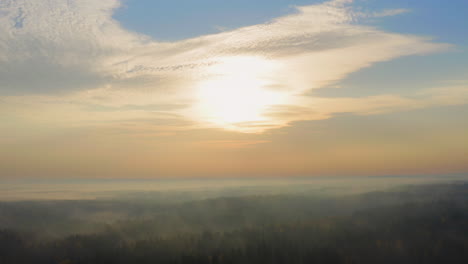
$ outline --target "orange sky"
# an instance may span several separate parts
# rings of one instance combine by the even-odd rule
[[[439,174],[468,173],[468,75],[445,76],[428,84],[424,67],[428,59],[453,61],[455,52],[464,55],[460,46],[418,34],[396,32],[374,25],[373,21],[402,15],[411,16],[409,9],[391,9],[365,13],[350,1],[337,0],[294,7],[291,12],[262,23],[182,40],[163,42],[123,27],[113,16],[121,2],[112,0],[76,2],[73,6],[62,0],[51,0],[49,4],[19,0],[0,7],[5,16],[0,19],[0,157],[0,177],[96,178],[238,177],[344,175]]]

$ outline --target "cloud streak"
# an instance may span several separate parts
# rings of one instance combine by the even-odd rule
[[[0,95],[3,102],[0,108],[8,114],[41,122],[90,125],[98,122],[128,120],[169,119],[191,120],[187,129],[198,127],[217,127],[247,132],[261,132],[267,129],[285,126],[294,121],[328,118],[339,112],[350,112],[358,114],[370,114],[459,102],[457,97],[443,96],[430,92],[412,99],[389,94],[364,98],[312,98],[302,95],[312,89],[322,88],[338,82],[350,74],[377,63],[411,55],[420,55],[447,50],[450,45],[433,42],[429,39],[417,36],[391,33],[358,23],[361,18],[397,15],[408,10],[386,10],[368,15],[353,11],[351,1],[332,1],[317,5],[297,7],[295,13],[274,19],[270,22],[175,42],[157,42],[146,36],[125,30],[112,17],[120,2],[113,0],[89,0],[77,1],[47,0],[43,1],[5,0],[0,3]],[[212,94],[200,98],[200,91],[208,84],[227,87],[232,96],[228,99],[237,100],[232,106],[213,106],[205,102]],[[234,116],[229,110],[223,117],[219,108],[246,109],[252,116]],[[260,104],[256,103],[261,96],[274,98]],[[249,94],[258,94],[259,98],[248,101]],[[226,86],[229,81],[235,79],[244,81]],[[202,110],[208,108],[216,114],[208,115]],[[118,114],[114,111],[99,111],[98,109],[118,109]],[[255,72],[255,76],[246,75],[246,71]],[[252,66],[252,60],[257,63],[259,70]],[[456,90],[466,96],[464,88]]]

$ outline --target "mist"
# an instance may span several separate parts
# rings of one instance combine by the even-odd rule
[[[133,180],[75,180],[11,181],[2,183],[0,209],[0,260],[4,263],[138,263],[260,263],[360,263],[414,263],[421,258],[424,263],[438,263],[449,256],[454,264],[468,259],[466,248],[468,237],[468,182],[464,175],[449,176],[347,177],[277,179],[247,179]]]

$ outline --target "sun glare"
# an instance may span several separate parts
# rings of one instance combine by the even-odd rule
[[[204,120],[227,129],[249,132],[255,131],[254,125],[269,120],[264,115],[265,110],[272,105],[279,104],[284,101],[284,97],[282,93],[271,89],[274,83],[272,77],[277,66],[274,62],[264,59],[256,57],[230,57],[221,59],[222,62],[209,69],[209,77],[205,80],[201,82],[198,88],[198,112]]]

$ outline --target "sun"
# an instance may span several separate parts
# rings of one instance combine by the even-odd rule
[[[251,57],[243,56],[241,57],[230,57],[220,59],[221,63],[219,63],[210,68],[206,79],[199,83],[197,90],[197,112],[203,120],[221,127],[232,130],[236,130],[248,132],[254,130],[252,124],[266,122],[270,118],[264,114],[270,106],[284,102],[284,94],[271,88],[274,84],[274,72],[278,66],[272,61],[257,57]]]

